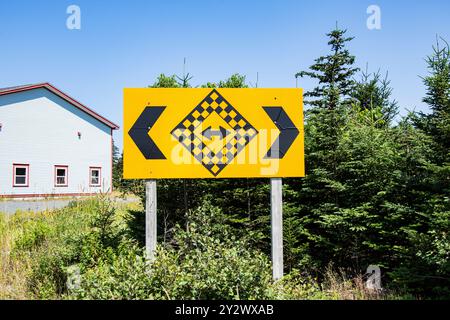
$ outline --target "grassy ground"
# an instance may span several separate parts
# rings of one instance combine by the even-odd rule
[[[91,199],[79,199],[72,203],[69,207],[51,211],[33,212],[18,211],[12,215],[0,213],[0,299],[32,299],[38,297],[31,286],[30,280],[36,270],[36,261],[40,259],[51,250],[58,250],[66,245],[66,240],[88,231],[90,218],[96,208]],[[120,218],[127,214],[128,210],[140,210],[140,205],[131,199],[122,202],[115,194],[109,198],[113,199],[116,212],[116,218]]]
[[[293,272],[282,281],[274,285],[270,280],[270,266],[267,256],[247,249],[236,249],[232,241],[214,239],[209,235],[214,233],[214,227],[206,227],[210,222],[201,220],[202,227],[180,236],[180,244],[175,248],[161,248],[150,277],[146,270],[148,265],[140,262],[143,256],[129,224],[130,212],[142,211],[140,204],[134,201],[114,201],[115,197],[75,201],[63,209],[35,213],[19,212],[13,215],[0,214],[0,299],[122,299],[221,298],[300,299],[394,299],[406,297],[366,290],[363,278],[348,279],[343,275],[330,270],[326,272],[326,281],[320,285]],[[72,292],[67,288],[68,270],[74,266],[81,270],[83,278],[83,289]],[[206,245],[204,249],[198,250],[182,243],[190,241]],[[207,213],[199,212],[196,219],[203,219]],[[199,265],[199,260],[207,261]],[[209,229],[203,234],[202,229]]]

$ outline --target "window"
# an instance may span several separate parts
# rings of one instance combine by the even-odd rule
[[[68,166],[61,166],[57,165],[59,166],[55,166],[55,186],[58,187],[67,187],[68,185]]]
[[[29,185],[29,165],[27,164],[13,164],[13,187],[28,187]]]
[[[99,167],[90,167],[90,186],[93,187],[100,187],[101,185],[101,168]]]

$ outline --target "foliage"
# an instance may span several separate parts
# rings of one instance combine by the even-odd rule
[[[371,114],[373,119],[377,122],[377,126],[389,126],[397,115],[398,113],[398,102],[390,99],[393,90],[390,86],[390,82],[388,79],[388,74],[382,79],[379,71],[371,74],[366,70],[361,76],[361,80],[357,82],[351,95],[356,101],[361,110],[365,110],[367,113]]]
[[[450,73],[450,47],[447,42],[438,40],[435,46],[433,46],[433,52],[426,60],[429,72],[429,75],[422,79],[427,90],[426,95],[423,100],[430,108],[432,112],[429,114],[420,113],[413,119],[416,125],[432,137],[436,143],[435,147],[436,153],[436,161],[440,164],[446,162],[450,162]]]
[[[236,239],[231,228],[224,224],[227,218],[220,211],[206,202],[202,207],[189,213],[189,223],[186,229],[178,225],[175,232],[174,243],[168,246],[160,247],[153,262],[146,262],[142,253],[136,246],[127,246],[125,250],[119,250],[113,257],[111,263],[103,261],[99,263],[98,267],[88,270],[83,276],[82,288],[74,292],[73,296],[78,298],[99,299],[248,299],[263,298],[271,280],[269,265],[266,257],[260,253],[248,250],[245,242]]]
[[[203,85],[202,86],[202,87],[207,88],[247,88],[248,86],[246,83],[246,77],[243,75],[237,74],[233,74],[233,75],[224,81],[219,81],[219,83],[214,83],[208,82],[207,84]]]

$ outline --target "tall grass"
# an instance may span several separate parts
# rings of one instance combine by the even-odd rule
[[[13,258],[12,252],[16,241],[24,232],[23,226],[22,222],[27,219],[27,213],[17,213],[16,215],[12,216],[0,213],[0,299],[26,299],[30,298],[29,292],[27,286],[26,280],[30,270],[31,262],[30,264],[31,257],[26,255],[19,259]]]

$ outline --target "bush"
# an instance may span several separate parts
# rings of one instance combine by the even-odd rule
[[[151,279],[148,275],[148,266],[143,257],[142,251],[133,245],[123,246],[117,253],[113,253],[108,260],[101,260],[96,267],[89,269],[82,274],[81,287],[70,290],[65,298],[72,299],[152,299],[150,291],[152,287]]]
[[[111,263],[101,262],[99,266],[88,271],[82,276],[82,287],[72,293],[71,297],[93,299],[261,299],[268,297],[271,280],[270,266],[265,255],[254,250],[250,250],[245,242],[236,240],[230,228],[222,224],[224,217],[220,211],[206,202],[202,207],[190,213],[187,229],[176,227],[174,242],[171,246],[161,247],[157,250],[156,256],[152,263],[147,263],[140,250],[132,246],[126,246],[114,256]]]
[[[36,298],[45,299],[53,299],[61,297],[67,293],[67,280],[68,268],[77,264],[82,271],[96,266],[101,261],[110,261],[121,241],[122,230],[117,223],[115,210],[110,202],[104,197],[89,200],[74,202],[65,208],[51,213],[38,214],[32,218],[21,221],[22,229],[21,234],[15,242],[13,254],[18,260],[25,256],[31,258],[31,269],[27,279],[29,290]]]

